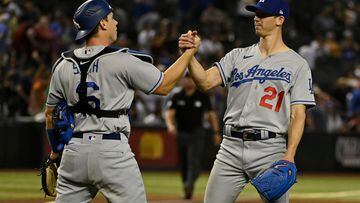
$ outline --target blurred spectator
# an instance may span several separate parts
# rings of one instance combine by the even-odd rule
[[[359,134],[360,134],[360,114],[356,114],[358,115],[355,115],[351,118],[347,124],[348,133],[349,132]]]
[[[202,13],[200,17],[200,21],[202,25],[201,28],[201,32],[205,34],[205,36],[210,37],[209,35],[218,34],[220,34],[223,30],[227,20],[228,20],[226,15],[225,12],[220,9],[216,8],[214,4],[210,3],[207,7]]]
[[[29,0],[24,0],[26,1],[22,4],[23,10],[23,12],[21,16],[21,20],[23,21],[27,21],[34,22],[39,17],[41,12],[40,12],[39,8],[35,5],[34,5],[33,1]]]
[[[148,20],[145,24],[144,30],[143,28],[139,33],[137,42],[140,50],[146,53],[150,53],[150,44],[152,40],[155,36],[156,32],[153,27],[152,23],[149,21]]]
[[[17,3],[12,0],[2,0],[2,7],[3,7],[5,12],[11,14],[9,15],[13,14],[17,16],[21,16],[22,14],[22,12],[20,8]]]
[[[211,39],[205,38],[203,39],[198,52],[208,61],[213,61],[214,58],[215,60],[221,58],[224,54],[224,48],[221,42],[220,41],[219,35],[212,35]]]
[[[155,2],[154,0],[134,0],[133,11],[133,16],[136,18],[138,18],[147,13],[153,10],[153,9]]]
[[[141,122],[144,122],[146,119],[146,122],[151,123],[157,122],[158,121],[162,119],[161,116],[161,105],[163,101],[164,97],[156,95],[146,95],[145,93],[141,92],[137,92],[137,96],[140,98],[138,98],[141,102],[143,106],[143,110],[145,110],[146,111],[145,116]],[[146,117],[149,116],[151,117]]]
[[[337,102],[336,104],[334,99],[330,99],[326,104],[325,106],[326,120],[326,132],[330,133],[334,133],[339,132],[343,129],[344,122],[339,111],[339,106]]]
[[[324,50],[326,54],[332,57],[336,58],[340,58],[341,54],[341,49],[340,44],[336,41],[336,37],[334,32],[330,32],[330,31],[326,33],[324,43]]]
[[[163,19],[159,24],[155,34],[151,40],[150,43],[150,47],[151,53],[153,57],[158,58],[168,55],[166,48],[166,43],[168,39],[169,35],[169,25],[170,23],[168,19]],[[170,62],[169,65],[171,64]]]
[[[33,68],[32,67],[28,67],[20,73],[15,70],[10,70],[5,76],[3,86],[5,104],[8,108],[5,113],[8,117],[19,116],[28,116],[27,105],[30,91]]]
[[[313,69],[315,68],[315,64],[317,57],[321,56],[323,51],[322,46],[322,41],[315,39],[312,41],[311,41],[309,45],[304,45],[300,47],[298,51],[301,56],[308,62],[310,68]]]
[[[326,132],[327,128],[327,118],[325,108],[326,102],[330,99],[328,95],[324,92],[315,84],[314,85],[314,89],[316,105],[315,107],[308,110],[306,120],[306,130],[312,132]]]
[[[154,107],[156,108],[144,117],[143,122],[146,125],[153,125],[158,126],[162,124],[164,124],[164,119],[162,117],[162,111],[161,107],[162,99],[157,99],[155,100],[155,104]]]
[[[45,15],[41,15],[40,17],[33,27],[27,30],[27,36],[30,42],[32,50],[32,55],[35,54],[37,55],[49,65],[55,60],[51,60],[55,53],[54,52],[54,44],[55,36],[53,32],[50,27],[50,21],[49,16]]]
[[[339,102],[328,94],[322,90],[316,85],[314,85],[315,98],[317,105],[313,108],[308,111],[308,115],[306,119],[307,131],[332,133],[339,132],[343,130],[344,122],[340,111],[339,110]]]
[[[121,6],[118,6],[114,7],[114,18],[118,23],[118,25],[117,26],[119,31],[126,31],[127,28],[128,30],[129,20],[128,16],[125,10]],[[116,4],[115,1],[114,3]]]
[[[284,39],[291,42],[290,46],[301,54],[308,62],[313,71],[313,76],[321,91],[317,93],[318,106],[310,110],[307,122],[309,130],[326,132],[336,132],[342,129],[351,131],[355,129],[358,119],[357,113],[359,92],[358,82],[360,77],[359,59],[360,53],[360,28],[359,24],[360,2],[355,0],[343,0],[327,1],[314,1],[309,4],[305,1],[290,1],[292,15],[290,19],[292,25],[284,30]],[[244,10],[244,5],[256,3],[256,0],[219,1],[215,0],[166,0],[162,1],[146,0],[137,0],[133,1],[117,0],[114,9],[115,17],[118,21],[119,36],[115,46],[126,47],[143,51],[149,53],[153,56],[156,66],[164,70],[173,62],[178,55],[178,35],[190,29],[198,30],[203,41],[197,56],[202,64],[206,66],[211,66],[210,62],[219,60],[220,56],[234,47],[246,46],[256,41],[256,36],[243,31],[253,29],[253,16]],[[76,48],[84,41],[74,42],[75,30],[73,25],[72,18],[76,1],[56,1],[52,2],[36,0],[0,0],[0,42],[1,116],[34,115],[42,106],[43,99],[41,95],[46,85],[46,75],[50,73],[50,68],[62,51]],[[153,98],[147,97],[143,99],[142,95],[136,95],[131,119],[135,122],[142,123],[146,122],[154,124],[163,122],[159,113],[164,106],[165,97]],[[212,90],[215,107],[219,115],[224,111],[224,103],[227,97],[222,88]]]
[[[29,100],[28,111],[30,115],[35,115],[39,113],[43,114],[45,105],[44,105],[46,100],[47,90],[50,80],[50,73],[49,69],[46,68],[44,64],[42,64],[38,69],[35,74],[32,85]]]
[[[135,91],[133,103],[131,107],[130,114],[130,120],[134,123],[141,124],[144,119],[148,113],[149,112],[148,108],[143,99],[143,97],[140,97],[139,94],[140,93],[139,91]]]
[[[4,62],[5,60],[6,62],[6,57],[5,59],[8,49],[7,51],[8,28],[4,21],[5,21],[3,17],[2,19],[1,10],[0,12],[0,66],[5,65]]]
[[[115,43],[116,46],[123,47],[131,48],[132,47],[131,44],[132,44],[131,42],[125,33],[123,33],[119,34],[119,35],[116,42]]]
[[[359,55],[359,45],[355,42],[352,31],[350,30],[345,30],[343,33],[343,37],[341,43],[340,41],[341,51],[341,56],[342,60],[347,61],[355,61],[359,58],[358,53]]]
[[[318,34],[322,34],[327,32],[334,31],[337,25],[333,15],[333,6],[331,5],[326,5],[320,13],[320,15],[316,16],[313,22],[313,30]]]
[[[349,115],[353,116],[355,115],[359,115],[360,113],[360,77],[356,77],[356,74],[352,81],[353,85],[352,83],[353,88],[351,92],[350,91],[348,97],[349,99]],[[354,72],[355,74],[355,71],[358,72],[360,71],[360,65],[358,65]]]

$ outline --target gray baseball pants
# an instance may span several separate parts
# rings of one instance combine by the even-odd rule
[[[103,140],[101,135],[91,136],[85,136],[82,138],[72,138],[69,143],[65,148],[63,152],[61,164],[58,170],[57,195],[55,203],[84,203],[89,202],[93,199],[99,190],[109,202],[118,203],[142,203],[146,202],[146,196],[143,182],[138,165],[131,150],[125,135],[121,134],[121,140]]]
[[[258,174],[272,165],[276,161],[281,159],[286,151],[286,140],[283,136],[264,140],[254,141],[244,141],[241,139],[224,135],[224,138],[210,174],[210,175],[206,189],[204,203],[231,203],[235,202],[238,196],[248,182]],[[288,192],[275,202],[278,203],[285,203],[289,202]],[[263,202],[267,202],[263,197]]]

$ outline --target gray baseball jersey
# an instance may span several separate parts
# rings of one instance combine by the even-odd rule
[[[262,139],[255,141],[246,141],[229,135],[232,129],[249,130],[253,129],[260,130],[265,133],[270,131],[279,134],[285,134],[289,128],[291,104],[303,104],[307,106],[311,106],[315,105],[312,84],[311,72],[305,60],[292,50],[271,55],[265,58],[262,57],[258,44],[249,47],[234,49],[223,57],[219,62],[215,64],[218,68],[223,81],[223,85],[228,89],[227,108],[224,117],[225,127],[224,138],[211,171],[205,194],[205,203],[234,203],[237,197],[249,180],[255,177],[263,170],[268,168],[276,161],[282,158],[286,151],[286,141],[285,136],[280,135],[270,139]],[[275,201],[277,203],[285,203],[289,202],[289,196],[287,191],[282,197]]]
[[[163,73],[150,63],[146,63],[131,55],[118,51],[101,56],[93,62],[88,71],[87,81],[99,88],[88,88],[88,97],[93,96],[100,102],[100,109],[105,110],[129,109],[131,105],[134,95],[134,89],[138,89],[148,94],[153,92],[161,83],[163,78]],[[71,107],[79,101],[79,96],[75,91],[80,82],[80,71],[78,67],[71,62],[63,59],[54,69],[51,81],[47,102],[47,106],[55,106],[61,99],[65,99]],[[75,114],[75,127],[74,132],[96,132],[101,133],[124,132],[129,135],[130,129],[129,119],[127,115],[120,116],[119,118],[98,118],[94,115],[90,115]],[[81,59],[89,58],[100,52],[105,46],[94,46],[75,50],[75,55]]]
[[[227,108],[224,118],[225,125],[231,125],[235,127],[247,127],[253,129],[267,130],[277,133],[286,133],[290,120],[290,106],[293,104],[303,104],[307,106],[314,106],[315,102],[313,93],[311,72],[307,62],[292,50],[262,58],[258,44],[249,47],[234,49],[223,57],[219,62],[215,64],[219,69],[224,85],[228,90]]]
[[[128,115],[121,115],[117,118],[97,117],[93,115],[84,115],[75,113],[75,132],[83,132],[82,138],[73,137],[65,147],[62,154],[61,164],[58,170],[57,195],[55,202],[90,202],[100,190],[109,202],[125,202],[142,203],[146,202],[145,189],[138,165],[128,143],[128,137],[131,130]],[[153,92],[162,82],[164,74],[151,64],[143,61],[129,54],[119,51],[101,55],[94,59],[89,68],[86,80],[87,90],[87,96],[92,106],[104,110],[110,110],[129,109],[134,96],[134,89],[138,89],[149,94]],[[81,73],[78,66],[69,59],[56,63],[52,77],[47,102],[47,106],[55,106],[60,100],[65,99],[69,105],[74,106],[79,100],[79,95],[76,91],[79,85]],[[80,58],[80,65],[91,62],[90,57],[94,56],[103,50],[105,46],[94,46],[75,50],[76,57]],[[121,139],[103,139],[104,134],[119,133]]]

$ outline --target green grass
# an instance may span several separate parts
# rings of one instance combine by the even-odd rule
[[[32,171],[30,172],[0,172],[0,200],[23,199],[38,199],[44,197],[44,196],[40,190],[41,186],[40,185],[40,179],[37,175],[37,172]]]
[[[360,202],[360,174],[356,175],[322,175],[318,176],[314,175],[302,175],[298,177],[298,182],[291,190],[291,197],[303,199],[323,199],[327,198],[333,200]],[[17,200],[22,199],[26,200],[35,199],[40,199],[44,197],[43,193],[40,190],[40,180],[35,171],[22,171],[10,172],[0,171],[0,201],[9,200]],[[178,173],[159,172],[143,172],[143,176],[146,190],[148,196],[165,197],[172,197],[176,198],[182,196],[182,186],[180,176]],[[207,180],[209,174],[203,173],[197,182],[195,189],[195,196],[201,198],[204,193]],[[241,198],[248,199],[258,199],[258,195],[255,189],[249,184],[241,195]]]
[[[327,198],[337,200],[345,200],[360,201],[360,174],[358,175],[321,175],[317,176],[313,175],[302,175],[298,177],[298,183],[293,186],[291,190],[291,197],[304,199],[323,199]],[[182,188],[180,176],[179,174],[169,173],[152,173],[148,172],[143,174],[146,189],[148,194],[159,196],[169,196],[170,193],[176,196],[181,196],[182,192]],[[195,196],[203,196],[208,176],[208,174],[203,174],[197,182],[195,189]],[[259,197],[257,192],[249,183],[241,194],[241,198],[250,199],[258,199]],[[332,197],[333,193],[345,192],[345,194],[335,194],[335,196],[342,196],[340,197]],[[308,197],[309,193],[311,195],[315,195],[315,197]],[[317,196],[322,196],[321,198]]]

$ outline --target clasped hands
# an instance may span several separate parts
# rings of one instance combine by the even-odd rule
[[[192,31],[190,30],[186,33],[181,35],[179,38],[178,46],[182,53],[189,49],[195,52],[196,53],[200,45],[201,41],[200,37],[198,35],[197,31]]]

